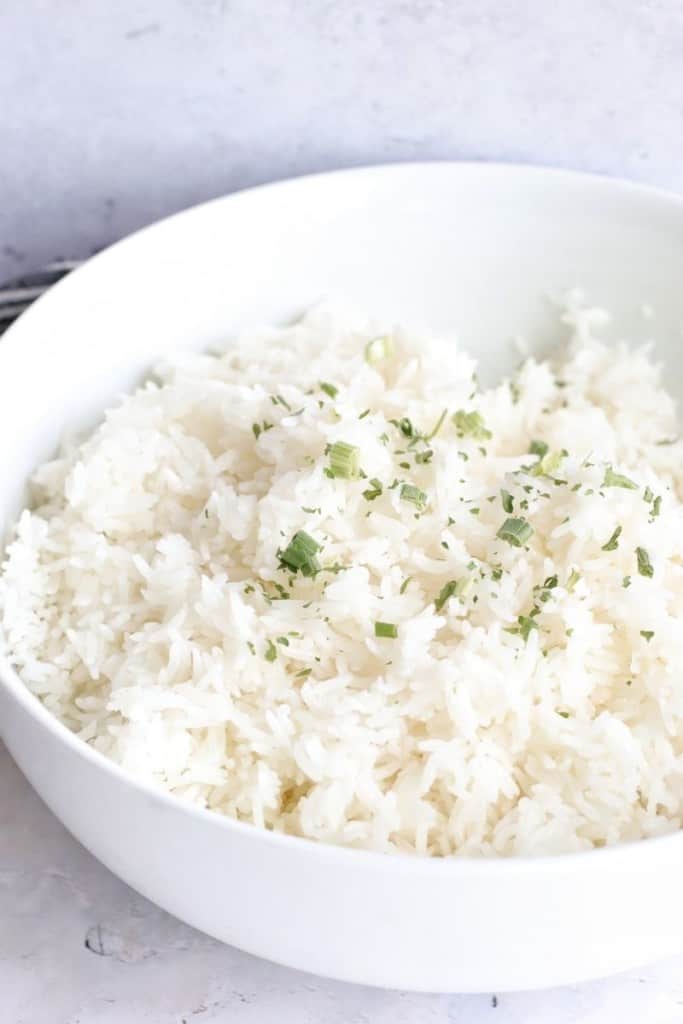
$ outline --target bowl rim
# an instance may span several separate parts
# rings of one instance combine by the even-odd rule
[[[361,865],[411,875],[458,877],[469,875],[496,876],[563,875],[584,865],[606,870],[643,860],[651,867],[658,854],[667,857],[679,852],[683,841],[683,829],[642,839],[630,840],[602,847],[557,854],[497,856],[452,855],[444,858],[398,851],[378,851],[345,846],[267,829],[193,804],[134,775],[105,756],[68,729],[29,689],[0,649],[0,685],[23,710],[60,743],[101,771],[155,803],[159,808],[180,813],[214,828],[296,854],[311,855],[333,864],[353,868]],[[162,218],[127,235],[92,256],[63,279],[56,283],[13,323],[0,340],[0,366],[10,355],[12,347],[23,343],[23,328],[32,321],[35,308],[43,312],[55,295],[80,284],[82,276],[133,242],[216,207],[259,199],[259,194],[305,189],[314,184],[364,177],[378,177],[419,174],[468,177],[473,174],[490,178],[531,178],[531,184],[541,185],[545,180],[575,189],[602,190],[628,199],[683,210],[683,196],[662,188],[607,175],[517,162],[443,159],[369,164],[325,171],[266,182],[201,202]]]

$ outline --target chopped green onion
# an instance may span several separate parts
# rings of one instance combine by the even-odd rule
[[[529,540],[534,531],[530,524],[525,519],[512,517],[505,520],[505,521],[496,533],[498,538],[505,541],[515,547],[521,547]]]
[[[372,501],[382,494],[383,486],[380,480],[376,478],[371,478],[369,481],[369,487],[362,492],[367,501]]]
[[[504,511],[509,514],[513,512],[513,498],[511,494],[506,490],[502,488],[501,492],[501,498]]]
[[[608,551],[616,550],[618,547],[618,539],[622,532],[622,526],[617,526],[607,542],[602,546],[601,550]]]
[[[277,657],[277,651],[275,646],[272,641],[273,640],[268,639],[266,643],[265,659],[269,662],[274,662]]]
[[[627,575],[628,576],[624,576],[622,582],[622,586],[624,589],[628,588],[631,584],[631,576]]]
[[[611,466],[606,467],[602,487],[617,487],[625,489],[638,490],[638,485],[633,481],[624,475],[614,472]]]
[[[557,711],[557,714],[561,717],[565,719],[567,719],[570,717],[570,713],[566,711]]]
[[[652,578],[654,574],[654,570],[649,557],[647,550],[641,547],[637,547],[636,551],[638,571],[641,576]]]
[[[300,571],[304,577],[314,576],[320,569],[319,562],[315,556],[320,549],[318,543],[308,534],[304,531],[297,531],[288,545],[280,554],[280,567],[289,569],[294,572]]]
[[[304,679],[308,677],[312,672],[312,668],[309,667],[301,670],[295,674],[295,678]]]
[[[276,642],[281,645],[285,646],[289,646],[289,641],[287,637],[285,636],[281,636],[277,638],[276,637]]]
[[[338,388],[332,384],[327,382],[320,382],[320,387],[329,397],[333,399],[337,396],[338,392]]]
[[[368,408],[363,411],[358,417],[359,421],[365,418],[369,415],[371,410]]]
[[[413,504],[420,510],[424,509],[427,501],[427,494],[416,486],[409,484],[402,484],[400,492],[400,499]]]
[[[652,490],[649,486],[646,486],[643,495],[643,500],[647,503],[651,503],[654,497],[654,494]]]
[[[660,495],[654,499],[654,501],[651,512],[651,518],[657,517],[661,512],[662,496]]]
[[[467,412],[461,409],[456,412],[452,418],[455,425],[458,437],[471,437],[476,440],[487,440],[491,439],[493,435],[486,427],[483,418],[479,412],[475,411]]]
[[[329,452],[331,475],[336,478],[351,479],[357,479],[360,471],[360,448],[342,441],[333,443]]]
[[[381,336],[370,341],[366,344],[365,351],[365,359],[371,365],[375,365],[394,354],[394,346],[393,339],[389,336]]]
[[[398,628],[396,624],[384,622],[376,621],[374,625],[374,629],[375,637],[380,638],[388,638],[395,639],[398,635]]]
[[[415,453],[415,460],[416,464],[428,464],[433,457],[434,453],[432,449],[428,448],[422,452]]]
[[[654,635],[655,635],[654,631],[650,630],[641,630],[640,635],[649,643]]]
[[[255,645],[251,641],[247,641],[247,645],[252,655],[255,655],[256,653]]]

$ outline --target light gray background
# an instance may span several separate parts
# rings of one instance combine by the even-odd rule
[[[331,167],[382,161],[449,157],[533,161],[619,175],[683,190],[683,3],[672,0],[218,0],[0,0],[0,278],[15,275],[56,257],[81,256],[168,212],[246,185]],[[683,1021],[683,959],[607,981],[546,993],[503,996],[445,997],[384,993],[323,981],[272,966],[212,942],[159,912],[116,880],[63,831],[0,749],[0,1021],[4,1024],[209,1024],[214,1022],[308,1024],[447,1024],[587,1024]]]

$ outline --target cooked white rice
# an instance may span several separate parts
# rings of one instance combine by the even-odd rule
[[[194,804],[267,828],[348,846],[439,855],[515,855],[572,851],[679,829],[683,807],[683,462],[674,409],[647,350],[608,346],[592,336],[600,316],[586,312],[569,315],[572,338],[553,363],[527,361],[513,380],[479,393],[473,383],[475,362],[450,341],[349,323],[319,309],[291,328],[244,339],[221,356],[188,356],[163,365],[146,385],[108,412],[94,434],[36,472],[34,509],[22,514],[0,578],[0,610],[8,654],[29,689],[82,739],[139,777]],[[297,530],[314,538],[322,571],[306,577],[281,563]],[[363,477],[330,477],[330,445],[340,441],[358,447]]]

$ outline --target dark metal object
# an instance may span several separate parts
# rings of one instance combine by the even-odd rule
[[[58,281],[80,265],[80,261],[61,260],[50,263],[40,270],[15,279],[0,287],[0,335],[4,332],[18,316],[22,313],[38,298]]]

